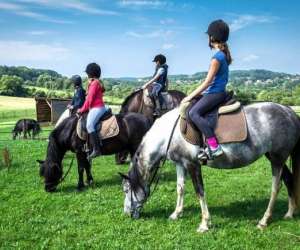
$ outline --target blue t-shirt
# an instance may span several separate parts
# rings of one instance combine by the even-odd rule
[[[228,83],[228,79],[229,69],[225,54],[223,51],[219,51],[211,58],[213,59],[217,59],[220,64],[219,70],[218,71],[215,77],[212,82],[212,83],[204,93],[204,94],[208,94],[215,93],[225,92],[227,83]]]

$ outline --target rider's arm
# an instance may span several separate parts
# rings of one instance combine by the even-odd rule
[[[147,87],[151,84],[158,80],[161,75],[163,74],[164,70],[165,69],[160,68],[162,69],[159,69],[154,77],[150,80],[144,84],[142,88],[146,88]]]
[[[190,101],[194,98],[202,94],[212,83],[215,76],[219,69],[220,65],[219,61],[216,59],[212,59],[210,67],[207,75],[206,78],[202,84],[198,87],[190,94],[186,97],[185,97],[183,101]]]

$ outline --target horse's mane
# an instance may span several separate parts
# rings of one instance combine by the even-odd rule
[[[121,105],[121,109],[120,113],[125,112],[128,110],[122,110],[125,109],[128,104],[129,101],[137,94],[142,91],[144,90],[140,89],[139,89],[134,91],[129,95],[127,96]]]

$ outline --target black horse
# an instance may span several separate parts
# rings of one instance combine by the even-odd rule
[[[12,136],[13,140],[15,140],[17,136],[18,138],[23,132],[23,138],[26,139],[28,134],[30,138],[34,139],[36,135],[37,136],[40,133],[41,129],[39,124],[36,120],[32,119],[21,119],[17,121],[14,128],[12,131]]]
[[[87,158],[87,154],[84,149],[85,142],[78,137],[76,129],[78,118],[75,114],[67,118],[57,127],[53,130],[49,136],[49,141],[47,150],[46,161],[37,160],[40,164],[40,175],[44,177],[46,191],[50,192],[55,190],[61,179],[63,174],[63,170],[62,161],[66,152],[70,150],[76,154],[79,178],[77,187],[80,191],[84,186],[83,175],[85,169],[87,177],[87,183],[90,184],[94,181],[91,172],[91,165]],[[102,155],[109,155],[126,150],[129,151],[132,158],[144,135],[149,129],[151,125],[149,120],[142,114],[130,113],[122,115],[120,114],[116,115],[120,133],[117,136],[103,140],[103,145],[101,148]]]

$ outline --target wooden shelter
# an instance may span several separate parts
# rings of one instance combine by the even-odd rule
[[[36,104],[36,109],[37,121],[41,123],[42,122],[49,122],[53,124],[56,123],[62,113],[64,112],[71,100],[69,99],[46,98],[45,98],[37,97],[35,98]]]

